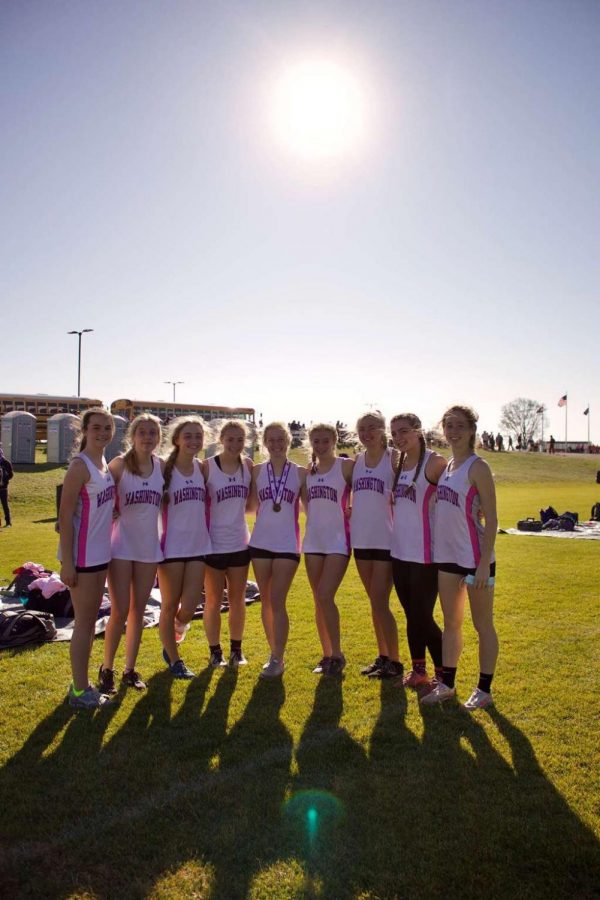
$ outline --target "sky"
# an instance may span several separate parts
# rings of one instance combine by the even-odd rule
[[[447,0],[337,2],[156,0],[3,0],[0,9],[0,286],[4,356],[0,392],[77,393],[77,338],[67,331],[93,328],[82,341],[81,394],[108,402],[119,397],[168,401],[175,380],[179,401],[254,407],[265,419],[354,422],[367,408],[416,412],[429,427],[451,402],[467,402],[479,412],[481,429],[496,430],[503,404],[519,396],[547,405],[547,431],[564,438],[564,411],[556,404],[568,394],[568,439],[586,439],[589,403],[592,441],[600,442],[599,304],[600,6],[595,0]],[[311,95],[284,93],[305,71],[316,73]],[[341,76],[337,94],[327,77],[331,70]],[[307,119],[293,120],[298,101]]]

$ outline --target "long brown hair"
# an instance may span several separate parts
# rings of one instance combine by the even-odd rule
[[[413,413],[401,413],[393,416],[390,422],[390,427],[393,422],[398,420],[407,421],[411,428],[418,433],[420,448],[420,452],[413,481],[413,485],[417,483],[424,461],[427,447],[421,421],[417,415]],[[394,479],[392,489],[392,497],[394,495],[403,467],[406,456],[406,451],[401,451],[398,464],[395,470]]]
[[[472,434],[469,443],[470,449],[474,450],[475,448],[477,425],[479,417],[475,410],[469,406],[460,404],[454,404],[445,411],[441,420],[442,429],[445,430],[446,423],[449,416],[453,413],[460,413],[465,417],[469,426],[472,430]]]
[[[123,457],[125,468],[132,474],[141,476],[138,458],[134,446],[134,440],[137,429],[143,423],[148,422],[157,425],[158,437],[157,445],[160,441],[161,435],[161,422],[159,418],[149,413],[142,413],[135,417],[129,425],[126,436],[126,451]]]
[[[338,438],[338,433],[336,427],[330,423],[324,423],[322,422],[313,424],[308,431],[308,443],[310,448],[311,468],[311,474],[315,474],[317,470],[317,457],[315,452],[312,448],[312,437],[316,431],[324,431],[332,435],[334,450],[335,451]]]
[[[179,436],[184,428],[190,424],[196,424],[201,427],[203,439],[203,446],[206,433],[206,425],[202,419],[198,416],[183,416],[175,419],[170,423],[165,443],[165,449],[171,448],[166,458],[164,474],[164,484],[162,500],[162,505],[167,505],[169,501],[169,496],[168,491],[172,476],[173,469],[176,463],[180,449],[177,443]]]
[[[81,422],[76,428],[77,438],[73,452],[73,456],[81,452],[85,449],[87,442],[87,432],[90,420],[93,415],[100,415],[110,420],[112,428],[112,433],[114,437],[115,425],[113,417],[109,411],[101,407],[92,407],[85,410],[81,418]]]

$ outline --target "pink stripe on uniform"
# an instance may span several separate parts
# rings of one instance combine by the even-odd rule
[[[429,564],[432,562],[432,545],[431,528],[429,510],[429,506],[431,498],[436,492],[436,485],[429,484],[425,492],[422,507],[423,533],[423,541],[424,563]]]
[[[344,520],[344,527],[347,550],[350,555],[351,552],[350,522],[346,514],[349,496],[350,496],[351,488],[348,484],[342,493],[341,504]]]
[[[479,541],[479,537],[475,523],[473,513],[473,503],[478,494],[477,488],[472,484],[466,496],[465,513],[476,567],[478,566],[481,558],[481,553]]]
[[[86,555],[89,527],[90,505],[90,499],[85,483],[81,490],[80,495],[82,506],[80,525],[78,537],[77,554],[77,558],[76,565],[82,567],[86,567]]]

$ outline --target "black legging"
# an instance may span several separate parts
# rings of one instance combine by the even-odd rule
[[[5,524],[10,526],[11,522],[10,510],[8,502],[8,488],[0,488],[0,503],[1,503],[5,518]]]
[[[407,619],[407,637],[412,660],[423,660],[428,649],[435,667],[442,668],[442,631],[433,618],[433,613],[438,591],[438,574],[436,566],[411,562],[407,562],[392,558],[394,586]]]

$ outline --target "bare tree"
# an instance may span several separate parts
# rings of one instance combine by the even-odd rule
[[[521,438],[522,443],[525,447],[530,439],[535,439],[542,430],[542,423],[547,426],[547,420],[544,416],[544,405],[537,400],[526,398],[517,398],[502,406],[502,412],[499,424],[500,429],[505,431],[517,438]]]

